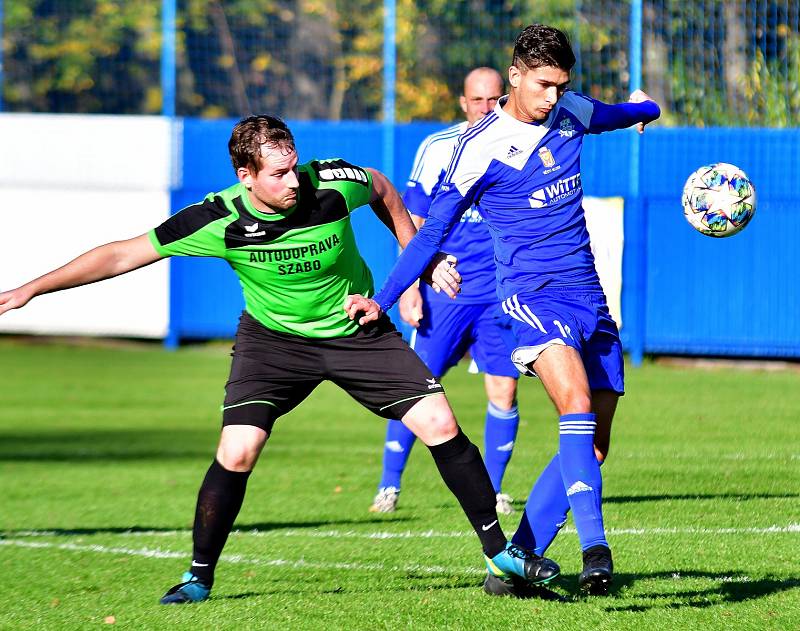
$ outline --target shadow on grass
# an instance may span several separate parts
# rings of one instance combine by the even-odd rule
[[[552,595],[541,601],[552,601],[561,600],[563,604],[587,602],[597,603],[607,612],[630,612],[635,613],[656,610],[693,608],[700,609],[758,599],[800,587],[800,578],[783,579],[769,578],[748,581],[745,575],[701,572],[681,572],[679,576],[716,581],[718,585],[704,589],[688,589],[631,595],[627,594],[620,595],[619,591],[641,580],[672,580],[673,573],[633,574],[615,574],[615,582],[609,597],[586,597],[574,591],[577,575],[563,575],[560,580],[548,586],[557,590],[545,589],[544,593]],[[265,577],[262,590],[211,596],[216,600],[236,600],[286,594],[335,594],[373,593],[377,587],[369,582],[357,581],[343,585],[322,587],[316,578],[292,581],[290,585],[284,580],[270,580]],[[482,590],[482,579],[463,575],[407,572],[403,584],[381,585],[381,592],[423,592],[461,590]],[[539,599],[532,597],[525,600],[535,601]],[[567,584],[574,589],[564,589]]]
[[[768,577],[755,580],[740,572],[720,573],[689,570],[684,571],[630,574],[615,574],[609,598],[604,607],[606,611],[631,612],[642,612],[657,609],[676,609],[691,608],[702,609],[723,604],[737,603],[761,598],[794,589],[800,588],[800,578],[794,577],[785,579]],[[619,594],[639,581],[661,580],[668,584],[643,593],[629,594]],[[674,580],[693,579],[713,581],[717,584],[706,588],[687,587],[683,590],[679,583],[676,589],[669,589],[675,586]],[[569,585],[573,590],[573,599],[577,601],[586,598],[576,591],[577,575],[562,575],[560,585]],[[628,601],[637,601],[624,604],[615,598],[618,595]]]
[[[799,498],[800,494],[796,493],[732,493],[702,494],[670,494],[648,495],[626,496],[603,496],[603,504],[618,504],[641,503],[667,501],[671,501],[675,500],[679,501],[716,500],[720,499],[729,500],[744,501],[756,499],[780,499]]]
[[[110,460],[121,461],[148,460],[164,460],[185,457],[211,457],[218,438],[218,428],[214,426],[204,430],[112,430],[99,431],[73,430],[27,433],[0,433],[0,462],[80,462]]]
[[[7,538],[26,538],[43,536],[52,537],[62,537],[87,536],[109,534],[126,534],[191,533],[192,528],[179,528],[140,526],[64,528],[30,529],[14,529],[0,530],[0,537]],[[315,529],[342,526],[362,526],[386,523],[383,519],[376,517],[367,517],[363,519],[304,521],[293,522],[289,521],[235,524],[233,532],[250,533],[258,533],[285,530]],[[417,521],[409,517],[395,517],[392,522]]]
[[[263,588],[258,591],[251,590],[244,592],[220,595],[212,595],[213,600],[236,600],[254,597],[266,597],[280,595],[335,595],[370,594],[376,591],[375,583],[366,580],[348,581],[346,585],[328,586],[321,586],[318,579],[313,577],[306,580],[301,579],[288,582],[284,579],[278,580],[264,579]],[[475,577],[427,574],[420,576],[409,574],[404,584],[390,587],[382,584],[380,588],[381,593],[386,594],[390,592],[397,593],[401,592],[406,593],[410,592],[425,593],[454,590],[481,590],[481,582],[476,582]]]

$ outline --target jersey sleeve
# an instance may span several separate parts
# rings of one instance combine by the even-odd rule
[[[372,176],[369,171],[339,158],[327,160],[313,161],[309,163],[318,179],[319,189],[333,189],[339,192],[345,200],[349,212],[369,203],[373,190]]]
[[[638,123],[648,123],[660,117],[660,107],[653,101],[645,101],[641,103],[632,103],[608,104],[585,97],[592,103],[593,107],[587,131],[595,134],[629,127]]]
[[[374,299],[385,313],[399,298],[402,293],[424,272],[454,225],[465,211],[472,205],[481,180],[482,170],[470,160],[459,151],[462,145],[458,145],[454,153],[443,181],[433,200],[425,223],[400,255],[383,286]],[[458,162],[464,159],[460,167]]]
[[[225,252],[224,239],[224,222],[219,221],[230,215],[222,200],[210,194],[203,202],[186,207],[149,232],[150,241],[161,256],[188,256],[223,257]]]
[[[458,138],[467,128],[466,122],[462,122],[427,136],[419,145],[407,183],[403,198],[407,207],[412,214],[423,218],[427,217],[430,205],[442,181]]]
[[[404,202],[411,213],[423,218],[427,217],[429,208],[442,179],[449,156],[441,156],[435,140],[429,137],[419,146],[403,197]]]
[[[422,218],[426,218],[436,189],[444,172],[441,169],[436,184],[431,192],[426,192],[425,188],[421,183],[410,180],[408,181],[402,197],[405,205],[411,214]]]

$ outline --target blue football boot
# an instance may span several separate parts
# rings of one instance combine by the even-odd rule
[[[515,576],[523,579],[532,585],[540,585],[545,584],[557,577],[560,573],[560,567],[552,560],[535,554],[515,544],[509,542],[504,550],[491,558],[484,556],[489,573],[498,578],[507,579]]]
[[[171,588],[160,600],[160,604],[181,604],[205,601],[210,596],[211,587],[203,582],[196,576],[189,572],[185,572],[182,577],[182,582]]]

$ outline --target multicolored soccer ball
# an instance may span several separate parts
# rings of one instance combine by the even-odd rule
[[[713,237],[728,237],[742,230],[750,221],[754,215],[756,204],[756,193],[753,185],[747,176],[739,167],[726,163],[718,163],[700,167],[689,176],[683,189],[682,200],[685,217],[690,225],[702,234]]]

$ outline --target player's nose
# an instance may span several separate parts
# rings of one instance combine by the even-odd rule
[[[292,170],[287,173],[284,177],[284,181],[286,185],[290,188],[299,188],[299,181],[296,173]]]

